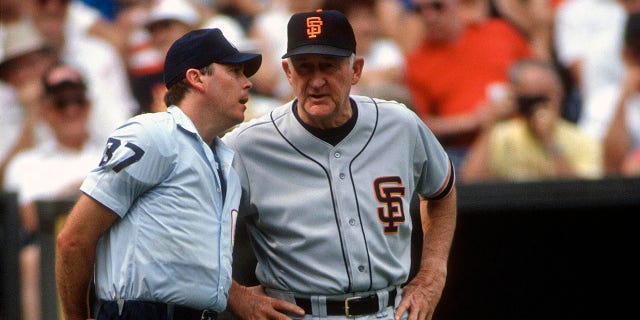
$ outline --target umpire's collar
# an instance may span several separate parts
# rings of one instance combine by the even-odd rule
[[[191,119],[178,107],[174,105],[167,108],[167,112],[172,115],[178,127],[187,132],[193,135],[200,137],[199,133],[198,133],[197,129]]]

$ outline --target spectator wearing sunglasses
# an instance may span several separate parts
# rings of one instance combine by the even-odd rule
[[[464,180],[470,182],[485,180],[518,181],[532,181],[546,179],[579,178],[601,178],[604,173],[602,145],[597,140],[581,130],[575,124],[561,118],[561,104],[564,92],[559,75],[553,66],[541,60],[525,59],[516,62],[509,70],[510,81],[508,91],[505,96],[506,102],[514,105],[518,113],[514,118],[502,121],[484,130],[471,149],[463,170]]]
[[[4,189],[18,194],[21,224],[22,248],[20,254],[21,279],[23,310],[23,320],[41,319],[40,282],[40,247],[35,236],[39,226],[35,203],[39,200],[72,199],[78,195],[80,184],[86,175],[100,160],[102,143],[93,143],[88,129],[88,117],[91,104],[87,96],[87,90],[84,80],[76,69],[64,64],[56,64],[46,71],[42,79],[43,95],[39,98],[41,116],[44,123],[50,128],[53,138],[19,153],[9,162],[6,173]]]
[[[41,121],[39,111],[39,98],[42,93],[40,79],[46,69],[56,61],[57,57],[46,44],[44,38],[33,25],[29,19],[18,17],[17,20],[7,23],[3,22],[0,28],[0,135],[3,139],[0,143],[0,186],[2,186],[7,165],[16,154],[50,138],[45,125]]]
[[[92,15],[87,12],[77,10],[78,1],[62,0],[39,0],[34,2],[34,9],[31,14],[31,18],[38,31],[43,35],[48,46],[52,48],[61,60],[76,67],[84,76],[87,86],[87,92],[93,103],[89,117],[89,128],[92,136],[105,140],[113,130],[126,121],[139,107],[133,95],[127,75],[125,65],[115,46],[88,31],[85,19],[89,19]]]

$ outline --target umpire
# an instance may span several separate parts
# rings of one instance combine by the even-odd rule
[[[231,281],[232,235],[240,197],[239,177],[230,167],[235,154],[217,137],[230,127],[243,121],[252,82],[247,79],[259,69],[262,58],[260,54],[242,53],[227,41],[219,29],[201,29],[189,32],[172,45],[165,58],[164,78],[168,91],[165,97],[167,112],[140,115],[131,119],[112,133],[108,140],[101,164],[88,175],[81,187],[82,195],[71,212],[57,240],[56,265],[57,286],[66,320],[88,319],[87,292],[95,271],[96,295],[100,302],[96,318],[100,320],[114,319],[161,320],[216,319],[217,313],[225,309]]]

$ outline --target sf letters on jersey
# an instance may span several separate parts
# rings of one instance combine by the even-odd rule
[[[383,224],[385,233],[398,233],[398,224],[405,223],[405,216],[403,202],[403,198],[405,194],[405,188],[402,184],[401,178],[397,176],[391,176],[389,177],[382,177],[375,179],[373,185],[377,201],[385,205],[384,206],[378,207],[377,210],[378,217]]]

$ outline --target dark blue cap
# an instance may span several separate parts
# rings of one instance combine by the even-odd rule
[[[213,63],[226,64],[244,64],[244,74],[248,77],[256,73],[260,66],[262,61],[262,56],[259,54],[241,52],[224,37],[220,29],[216,28],[204,29],[193,30],[187,33],[173,43],[167,53],[164,64],[164,82],[167,88],[184,78],[187,70],[191,68],[200,69]]]
[[[290,19],[287,26],[288,38],[287,51],[282,58],[286,58],[297,55],[306,54],[315,54],[346,57],[350,56],[356,52],[356,42],[353,30],[348,20],[341,12],[334,10],[325,10],[319,9],[313,12],[307,12],[294,14]]]

